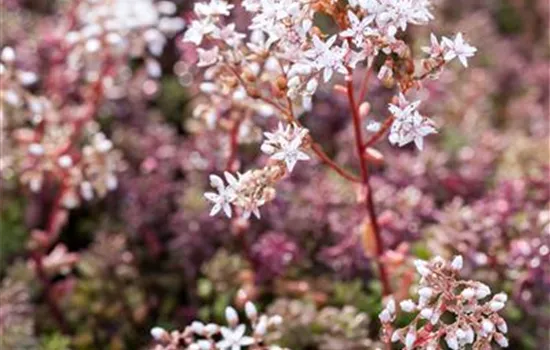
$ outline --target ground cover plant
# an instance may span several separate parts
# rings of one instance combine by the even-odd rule
[[[188,350],[239,349],[542,349],[550,342],[550,184],[548,3],[544,1],[358,0],[137,0],[7,1],[1,2],[2,34],[0,41],[1,134],[0,341],[1,349],[123,349]]]

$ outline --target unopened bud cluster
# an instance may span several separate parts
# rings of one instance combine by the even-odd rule
[[[238,313],[234,308],[229,306],[225,310],[225,315],[228,326],[223,326],[213,323],[205,324],[199,321],[194,321],[182,331],[175,331],[169,332],[160,327],[155,327],[151,329],[151,334],[157,343],[154,350],[177,350],[181,349],[190,350],[240,349],[245,348],[255,350],[265,349],[274,350],[283,350],[277,346],[268,346],[264,344],[264,340],[268,332],[281,324],[282,320],[280,316],[272,316],[260,315],[252,302],[248,301],[245,305],[245,312],[246,318],[250,325],[251,331],[247,333],[247,324],[241,323]]]
[[[501,347],[508,347],[507,332],[507,325],[503,318],[497,314],[505,307],[507,299],[506,294],[500,293],[491,297],[491,291],[489,287],[481,282],[460,280],[457,275],[462,267],[462,256],[457,256],[450,262],[438,257],[428,262],[420,260],[415,261],[416,270],[421,277],[417,292],[418,300],[407,299],[400,302],[399,307],[404,312],[417,314],[407,326],[393,330],[392,323],[396,320],[397,312],[397,306],[395,300],[391,299],[379,316],[384,328],[384,337],[392,342],[402,343],[406,349],[420,349],[433,350],[442,348],[438,345],[444,341],[449,349],[458,350],[470,345],[475,349],[491,349],[491,341],[495,342]]]

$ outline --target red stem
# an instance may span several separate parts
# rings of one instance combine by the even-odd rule
[[[45,231],[47,239],[45,246],[38,247],[31,252],[31,257],[35,264],[37,274],[42,285],[49,309],[63,333],[69,334],[69,327],[53,293],[52,288],[52,283],[44,269],[43,262],[45,253],[53,244],[59,234],[56,225],[61,206],[62,197],[67,187],[63,182],[60,187],[52,204],[52,209],[49,213]],[[91,107],[85,117],[78,121],[74,122],[74,131],[70,138],[69,143],[58,150],[59,154],[66,153],[77,140],[77,138],[86,122],[96,114],[99,107],[98,106],[103,95],[103,85],[102,87],[103,76],[108,74],[110,67],[110,61],[108,58],[102,68],[100,76],[96,82],[92,86],[93,94],[89,101]]]
[[[318,157],[327,165],[337,173],[344,178],[350,181],[360,183],[361,179],[351,174],[346,171],[336,163],[324,152],[319,144],[313,143],[311,146],[311,148]]]
[[[365,99],[367,92],[368,83],[372,72],[372,67],[369,67],[362,81],[361,87],[360,89],[358,102],[360,103]]]
[[[352,112],[356,148],[359,159],[361,174],[361,179],[366,191],[366,198],[365,202],[367,211],[372,228],[376,244],[377,265],[379,271],[379,275],[382,285],[383,295],[387,295],[391,294],[391,288],[388,277],[387,271],[381,260],[384,250],[383,241],[381,236],[373,201],[372,190],[369,183],[369,172],[367,163],[363,149],[363,140],[361,119],[354,96],[354,90],[352,78],[352,70],[349,68],[347,80],[347,88],[349,104]]]

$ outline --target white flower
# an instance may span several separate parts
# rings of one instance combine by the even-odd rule
[[[473,57],[477,49],[464,41],[463,38],[462,33],[458,33],[453,40],[443,36],[442,42],[446,50],[444,57],[445,61],[450,61],[455,58],[458,57],[458,58],[464,67],[468,67],[467,58]]]
[[[227,1],[221,0],[211,0],[210,3],[197,2],[194,6],[194,12],[199,16],[207,17],[214,16],[230,16],[230,11],[235,5],[228,4]]]
[[[235,191],[232,185],[237,185],[237,180],[229,173],[225,171],[225,176],[230,186],[225,187],[223,180],[219,176],[215,175],[210,175],[210,179],[211,185],[217,189],[218,193],[210,192],[205,193],[204,196],[210,201],[215,203],[210,212],[211,217],[212,216],[216,215],[222,208],[224,212],[228,217],[232,217],[231,203],[236,197]]]
[[[272,159],[280,160],[284,160],[290,173],[292,172],[294,167],[298,160],[309,160],[310,158],[307,154],[301,151],[300,148],[302,142],[302,138],[296,138],[289,142],[285,141],[280,144],[282,148],[271,156]]]
[[[212,33],[217,27],[209,20],[196,20],[192,21],[190,27],[186,30],[183,38],[183,42],[191,42],[198,46],[202,43],[204,36]]]
[[[246,37],[246,35],[242,33],[237,32],[235,23],[231,23],[231,24],[224,26],[220,28],[216,27],[212,34],[212,38],[218,39],[222,41],[227,45],[234,49],[238,49],[238,47],[241,43],[242,39]]]
[[[323,78],[325,82],[328,82],[332,76],[335,70],[343,74],[346,74],[346,68],[343,62],[345,57],[349,50],[347,42],[344,42],[343,47],[333,46],[338,36],[335,35],[331,37],[325,42],[315,35],[312,39],[313,48],[304,53],[305,56],[313,60],[313,66],[319,71],[323,70]]]
[[[346,38],[352,38],[355,45],[362,46],[365,36],[370,34],[374,34],[375,32],[370,26],[374,19],[374,15],[365,16],[361,21],[354,12],[348,10],[348,17],[350,24],[350,28],[346,29],[340,33],[340,36]]]
[[[255,342],[253,338],[245,335],[246,327],[244,324],[239,324],[235,329],[231,329],[226,327],[221,327],[221,332],[223,339],[216,344],[217,347],[223,350],[225,349],[238,350],[242,347],[251,345]]]
[[[402,93],[399,96],[399,101],[398,105],[393,104],[389,104],[388,109],[393,114],[396,119],[406,119],[413,115],[417,109],[421,102],[420,100],[415,101],[411,103],[405,97]]]
[[[307,129],[299,127],[295,125],[287,125],[286,128],[279,122],[278,129],[272,133],[266,132],[264,134],[266,138],[261,147],[262,152],[271,155],[271,159],[284,160],[290,173],[293,169],[298,160],[308,160],[311,158],[300,149],[303,138],[308,133]]]
[[[198,47],[197,51],[199,58],[199,60],[197,64],[198,67],[205,67],[210,66],[216,64],[219,58],[219,49],[216,45],[212,49],[208,50],[203,49]]]
[[[426,53],[430,55],[433,58],[438,57],[444,53],[445,49],[445,47],[441,45],[440,44],[435,34],[431,33],[430,38],[430,46],[428,47],[422,47],[421,50]]]
[[[390,143],[396,144],[401,147],[413,141],[419,150],[423,150],[423,138],[430,134],[437,133],[432,121],[428,118],[423,117],[419,112],[415,111],[411,115],[407,116],[403,114],[401,118],[398,118],[394,121],[390,130],[389,139]]]
[[[358,4],[369,13],[376,15],[376,21],[379,27],[390,29],[386,32],[392,38],[398,28],[406,30],[408,23],[419,25],[425,24],[430,21],[433,17],[429,10],[430,0],[387,0],[383,1],[375,0],[359,0],[353,2]]]

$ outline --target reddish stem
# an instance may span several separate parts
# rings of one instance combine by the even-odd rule
[[[361,87],[360,89],[358,102],[361,103],[365,98],[367,93],[368,83],[369,82],[372,71],[372,67],[369,67],[362,81]]]
[[[337,173],[344,178],[350,181],[360,183],[361,179],[351,174],[345,170],[336,163],[324,152],[319,144],[313,143],[311,146],[311,148],[316,155],[327,165]]]
[[[361,174],[361,179],[366,191],[366,198],[365,202],[367,211],[372,228],[376,244],[377,265],[379,272],[379,277],[382,284],[383,295],[391,295],[391,288],[388,277],[387,271],[381,260],[384,250],[383,242],[381,236],[373,201],[372,190],[369,183],[369,172],[367,163],[363,149],[364,142],[363,141],[361,119],[354,96],[354,90],[352,78],[352,70],[348,69],[347,88],[349,104],[352,112],[356,148],[359,159]]]

